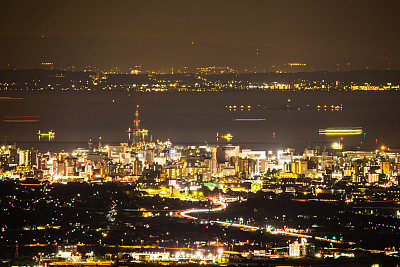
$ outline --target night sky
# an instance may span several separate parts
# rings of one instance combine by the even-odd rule
[[[309,64],[311,70],[356,69],[369,67],[371,69],[398,69],[400,65],[400,54],[397,49],[400,40],[398,12],[400,5],[399,1],[318,0],[240,1],[235,0],[201,1],[194,0],[178,1],[153,0],[139,1],[132,0],[106,1],[95,0],[91,1],[24,1],[1,1],[0,32],[0,69],[13,68],[32,68],[39,67],[41,62],[48,61],[54,62],[56,66],[83,65],[94,65],[106,67],[117,66],[122,68],[137,65],[142,65],[148,68],[166,68],[188,66],[224,65],[240,68],[257,66],[261,71],[273,65],[299,61]]]

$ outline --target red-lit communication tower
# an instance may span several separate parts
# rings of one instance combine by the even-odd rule
[[[139,105],[137,105],[136,108],[134,123],[134,127],[133,131],[130,127],[127,131],[128,135],[128,142],[132,141],[132,145],[137,145],[137,144],[140,140],[140,133],[139,122],[140,124],[139,115]]]
[[[148,130],[144,129],[140,129],[139,109],[139,105],[137,105],[136,108],[134,123],[134,129],[129,128],[127,132],[128,134],[128,143],[132,141],[132,146],[136,146],[141,142],[146,140],[146,136],[148,136]]]

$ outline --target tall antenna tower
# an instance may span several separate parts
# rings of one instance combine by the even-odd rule
[[[139,109],[139,105],[137,105],[136,108],[134,123],[133,128],[134,129],[130,128],[127,130],[128,136],[128,143],[131,142],[132,142],[132,146],[138,147],[137,146],[141,141],[145,141],[146,140],[146,136],[148,136],[148,130],[144,129],[140,129]]]
[[[140,133],[139,122],[140,124],[139,115],[139,105],[137,105],[136,108],[134,124],[134,141],[135,147],[139,142],[140,137]]]
[[[127,131],[128,135],[128,142],[131,142],[132,140],[132,145],[136,146],[139,142],[140,140],[140,133],[139,122],[140,124],[139,115],[139,105],[137,105],[136,108],[134,123],[134,129],[132,129],[129,127]]]

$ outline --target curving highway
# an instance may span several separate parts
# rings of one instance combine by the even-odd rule
[[[217,204],[221,206],[211,209],[187,209],[189,210],[178,211],[177,215],[180,217],[188,219],[196,220],[199,218],[188,214],[195,213],[213,212],[223,210],[227,207],[227,204],[221,200],[217,199],[218,198],[213,198],[212,200],[214,204]]]
[[[226,209],[227,205],[222,199],[212,198],[213,203],[220,206],[212,209],[191,209],[180,211],[178,211],[176,215],[179,217],[193,220],[197,220],[199,218],[189,214],[196,213],[200,213],[220,211]],[[301,238],[313,238],[317,240],[333,243],[343,244],[344,242],[337,240],[314,236],[290,232],[284,229],[275,229],[272,231],[268,231],[269,233],[274,234],[286,235],[293,236]],[[260,227],[253,226],[249,225],[233,223],[224,222],[220,221],[211,221],[211,223],[221,224],[221,225],[234,227],[247,229],[254,230],[260,230]]]

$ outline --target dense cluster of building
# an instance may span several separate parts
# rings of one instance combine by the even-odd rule
[[[400,198],[399,181],[400,153],[384,147],[372,152],[334,150],[319,148],[307,149],[297,154],[293,148],[277,151],[256,151],[229,144],[194,146],[175,146],[170,142],[148,140],[136,126],[128,143],[112,146],[90,141],[87,148],[76,149],[71,153],[40,153],[34,150],[22,150],[13,145],[5,145],[0,148],[0,175],[3,182],[17,181],[22,188],[26,187],[21,181],[38,182],[51,185],[22,189],[38,191],[32,200],[10,199],[15,208],[27,204],[30,209],[42,209],[38,205],[56,205],[49,207],[62,213],[70,213],[74,216],[64,222],[60,216],[48,215],[48,224],[24,226],[24,230],[38,231],[39,227],[48,233],[48,237],[44,242],[50,246],[62,240],[63,236],[85,237],[87,241],[114,244],[122,234],[122,244],[126,234],[133,230],[129,245],[125,247],[125,251],[134,251],[112,256],[113,260],[133,262],[214,263],[261,261],[286,258],[299,259],[352,258],[363,252],[340,248],[314,247],[313,242],[329,242],[344,243],[334,238],[321,237],[318,241],[310,232],[311,225],[304,229],[288,229],[284,227],[309,220],[311,215],[302,215],[294,221],[285,220],[286,215],[272,221],[277,229],[264,224],[272,222],[268,219],[257,222],[249,215],[239,218],[224,219],[223,215],[220,221],[211,218],[199,220],[200,224],[216,224],[286,236],[291,239],[278,242],[274,245],[268,245],[269,250],[262,249],[262,242],[248,241],[242,244],[237,239],[221,242],[225,237],[219,237],[220,233],[209,239],[205,236],[184,241],[184,246],[192,246],[191,250],[180,254],[178,243],[175,248],[166,253],[158,242],[165,242],[165,246],[170,248],[174,239],[168,239],[169,230],[161,231],[165,220],[171,220],[175,213],[170,211],[173,205],[151,196],[194,201],[210,209],[207,199],[211,192],[224,195],[225,201],[244,199],[250,194],[262,193],[263,200],[267,196],[289,196],[296,201],[334,202],[352,206],[352,213],[364,215],[379,215],[395,221],[400,215],[396,205],[382,207],[373,203],[397,203]],[[101,200],[100,186],[111,192],[117,189],[107,189],[107,181],[111,184],[126,184],[146,193],[149,198],[144,199],[152,209],[142,208],[132,212],[130,208],[138,203],[138,193],[132,193],[125,187],[121,188],[132,200],[120,201],[106,198]],[[71,199],[57,196],[57,184],[100,184],[92,190],[94,194],[82,195],[76,191]],[[40,261],[74,261],[90,261],[92,256],[73,255],[67,251],[60,250],[57,255],[42,257]],[[371,225],[356,226],[362,229],[381,227],[385,232],[397,233],[400,227],[396,222],[382,223],[378,220]],[[93,207],[93,198],[110,203],[103,207]],[[132,237],[141,233],[134,230],[139,228],[149,232],[147,237]],[[147,252],[142,249],[144,240],[150,245]],[[148,229],[154,221],[162,228]],[[3,230],[6,234],[13,227],[4,225]],[[4,206],[4,213],[10,212],[12,207]],[[261,216],[265,211],[254,208]],[[322,217],[313,216],[321,223]],[[338,216],[339,222],[347,220]],[[2,242],[10,243],[1,236]],[[86,217],[81,217],[86,210]],[[283,243],[286,247],[278,248]],[[209,188],[207,194],[204,188]]]
[[[162,183],[182,190],[186,188],[193,189],[208,185],[225,190],[230,189],[234,191],[265,191],[301,193],[316,195],[320,194],[345,195],[347,200],[360,199],[399,200],[400,192],[397,188],[399,181],[400,153],[383,147],[373,152],[355,151],[306,149],[303,153],[295,153],[294,148],[276,152],[242,149],[238,146],[226,144],[211,146],[173,146],[170,141],[140,142],[134,146],[124,143],[118,146],[104,146],[100,143],[95,148],[91,140],[88,148],[79,148],[70,153],[39,153],[34,150],[20,150],[13,145],[1,146],[0,151],[0,174],[3,179],[16,179],[31,178],[56,182],[81,181],[124,181],[148,183]]]
[[[325,91],[382,91],[399,90],[400,82],[398,78],[398,71],[367,71],[345,72],[310,72],[282,73],[278,72],[237,74],[230,67],[206,67],[197,69],[192,73],[171,73],[167,74],[155,73],[148,73],[144,74],[137,70],[127,73],[102,72],[98,70],[86,71],[41,70],[5,71],[0,72],[0,91],[23,91],[30,90],[41,91],[45,90],[66,91],[99,91],[152,92],[185,91],[201,92],[208,91],[228,91],[247,90],[270,91],[308,91],[312,90]]]

